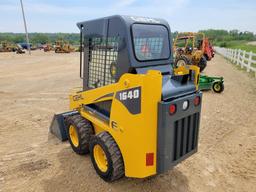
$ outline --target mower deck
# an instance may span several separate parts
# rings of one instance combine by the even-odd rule
[[[204,75],[200,75],[199,84],[199,89],[202,90],[211,90],[211,88],[214,92],[218,93],[221,93],[224,89],[224,78],[222,77],[217,77]]]

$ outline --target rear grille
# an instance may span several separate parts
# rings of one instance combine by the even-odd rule
[[[174,122],[174,138],[173,153],[172,158],[173,156],[173,161],[175,161],[181,158],[185,155],[192,151],[197,147],[198,139],[199,118],[199,112],[194,114],[178,120]]]

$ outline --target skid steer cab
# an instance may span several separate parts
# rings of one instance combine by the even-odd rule
[[[83,87],[79,90],[74,90],[70,95],[70,107],[71,111],[55,115],[50,130],[62,140],[68,139],[74,151],[79,154],[90,154],[92,163],[97,173],[106,181],[113,181],[124,176],[138,178],[143,178],[165,172],[190,156],[197,151],[202,95],[198,88],[199,69],[197,67],[187,68],[183,67],[173,70],[172,66],[173,60],[170,30],[168,23],[161,19],[127,16],[112,16],[76,24],[80,28],[81,45],[83,49],[80,53],[80,76],[83,81]]]

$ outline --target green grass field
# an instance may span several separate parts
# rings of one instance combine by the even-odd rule
[[[248,52],[252,51],[252,52],[256,53],[256,45],[250,45],[246,44],[248,43],[248,41],[241,40],[237,41],[233,41],[221,42],[217,42],[216,44],[217,46],[226,45],[223,47],[235,49],[239,49],[244,50]]]
[[[246,50],[244,51],[249,52],[251,51],[256,54],[256,45],[248,45],[248,41],[249,42],[251,41],[237,40],[236,41],[232,41],[220,42],[215,43],[216,46],[224,47],[226,48],[237,49]],[[254,67],[256,67],[256,64],[254,63],[250,64]],[[256,56],[251,57],[255,60],[256,60]],[[247,61],[244,62],[247,63]],[[248,55],[247,56],[248,58]]]

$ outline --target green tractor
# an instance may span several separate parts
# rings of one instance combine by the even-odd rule
[[[212,90],[216,93],[220,93],[224,91],[224,78],[222,77],[216,77],[204,75],[200,75],[199,82],[199,89],[202,90]]]

